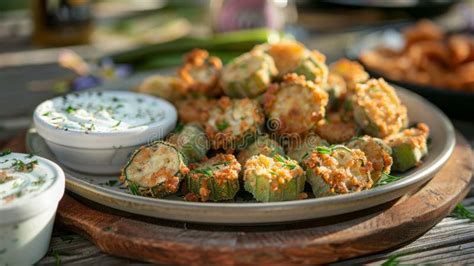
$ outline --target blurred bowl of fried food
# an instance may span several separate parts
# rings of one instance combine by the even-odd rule
[[[445,31],[440,27],[427,20],[422,20],[415,24],[403,27],[399,30],[389,29],[372,32],[363,36],[353,45],[347,49],[347,53],[350,58],[359,60],[370,73],[371,75],[383,77],[391,82],[412,90],[427,98],[451,115],[460,118],[472,116],[471,110],[474,99],[474,38],[473,33],[465,30],[453,31]]]

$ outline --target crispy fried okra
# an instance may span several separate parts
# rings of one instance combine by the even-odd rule
[[[256,138],[254,142],[252,143],[244,149],[239,152],[237,156],[237,159],[241,165],[245,165],[245,162],[251,157],[255,155],[260,155],[260,154],[272,157],[277,154],[285,155],[283,147],[276,141],[272,139],[267,135],[260,135]]]
[[[203,125],[206,123],[209,118],[209,113],[217,104],[217,100],[213,99],[208,99],[204,97],[195,98],[184,99],[174,102],[177,109],[179,118],[180,121],[185,124],[194,122]]]
[[[318,147],[303,161],[303,166],[306,170],[307,179],[311,186],[315,197],[321,197],[354,192],[370,189],[373,184],[370,173],[372,170],[372,165],[361,150],[356,149],[352,150],[342,145],[336,145],[329,147]]]
[[[398,132],[403,128],[407,126],[408,120],[406,107],[401,102],[396,93],[394,88],[392,87],[382,79],[372,79],[365,83],[360,83],[356,85],[353,106],[354,118],[359,127],[363,129],[368,134],[375,137],[384,138],[390,135]]]
[[[322,84],[326,83],[328,74],[328,69],[325,60],[325,56],[316,50],[310,51],[302,44],[296,41],[290,40],[286,40],[277,43],[258,46],[254,49],[264,51],[270,55],[274,60],[280,76],[281,77],[289,73],[295,73],[299,75],[304,75],[307,80]]]
[[[356,84],[366,82],[369,78],[369,74],[365,70],[362,65],[357,62],[346,59],[341,59],[331,64],[329,68],[331,73],[341,76],[344,80],[349,91],[354,91]]]
[[[186,92],[186,88],[182,80],[177,77],[173,76],[154,75],[147,78],[138,86],[137,91],[144,93],[149,94],[174,102],[184,97]]]
[[[325,113],[328,100],[328,95],[320,86],[311,81],[306,81],[304,76],[299,76],[295,74],[289,74],[284,77],[283,83],[277,84],[273,84],[265,94],[263,98],[264,108],[270,123],[266,124],[274,124],[269,130],[273,131],[280,135],[285,134],[304,134],[308,132],[316,126],[317,122],[323,118]]]
[[[288,156],[299,163],[302,163],[304,159],[308,157],[315,148],[319,146],[329,146],[329,143],[325,140],[314,134],[310,134],[302,138],[298,138],[294,139],[288,146],[287,153]]]
[[[221,78],[221,84],[226,95],[233,98],[242,98],[246,97],[253,98],[265,92],[271,82],[272,77],[276,75],[277,71],[273,59],[268,55],[260,51],[256,50],[241,55],[233,60],[224,67]]]
[[[392,148],[393,166],[393,170],[400,171],[405,171],[420,164],[422,159],[428,152],[427,140],[429,135],[429,129],[427,125],[423,123],[418,123],[416,127],[404,130],[398,133],[388,136],[385,140],[388,145]]]
[[[269,157],[264,155],[256,155],[247,160],[244,170],[244,184],[245,190],[251,193],[257,201],[268,202],[294,200],[302,198],[306,178],[304,174],[304,170],[299,166],[297,162],[277,154],[273,157]]]
[[[383,173],[390,174],[391,168],[393,161],[391,156],[392,150],[384,141],[378,138],[371,137],[366,135],[366,136],[355,138],[348,143],[347,146],[352,149],[359,149],[363,151],[368,160],[372,163],[373,168],[371,172],[371,177],[375,184],[380,179]]]
[[[325,118],[318,122],[315,132],[321,137],[326,140],[332,144],[337,144],[349,141],[356,136],[359,132],[357,125],[353,120],[346,120],[343,115],[339,112],[334,112],[332,113],[328,113]]]
[[[239,180],[239,173],[241,169],[241,165],[232,154],[217,154],[217,155],[204,162],[197,164],[195,168],[190,171],[187,175],[185,185],[188,193],[185,197],[185,199],[193,201],[197,200],[206,201],[210,200],[215,201],[220,201],[233,199],[240,187]]]
[[[174,132],[168,137],[167,141],[175,145],[177,148],[184,156],[186,163],[192,163],[200,161],[206,157],[206,154],[209,150],[210,146],[209,141],[203,129],[199,124],[195,123],[191,123],[183,126]]]
[[[342,104],[347,92],[346,84],[344,80],[340,75],[329,72],[327,84],[323,85],[323,89],[328,93],[329,99],[328,105],[328,109],[333,110],[337,110],[341,105]]]
[[[180,182],[189,170],[185,164],[183,155],[179,151],[176,146],[170,143],[162,141],[157,141],[141,147],[135,151],[128,162],[122,170],[122,174],[120,179],[130,190],[132,194],[160,198],[173,193],[177,192]]]
[[[222,61],[218,58],[210,55],[207,51],[200,49],[195,49],[185,55],[185,63],[178,71],[178,75],[185,84],[188,95],[199,96],[219,96],[223,93],[219,83],[220,74],[222,67]]]
[[[257,101],[246,98],[244,99],[231,99],[228,97],[223,97],[217,101],[216,108],[212,108],[209,113],[209,117],[205,124],[205,130],[208,137],[211,142],[211,147],[215,149],[221,148],[227,151],[240,150],[244,148],[252,142],[260,131],[264,122],[264,115]]]

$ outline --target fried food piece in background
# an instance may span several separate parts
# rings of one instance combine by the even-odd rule
[[[244,149],[247,146],[256,138],[264,123],[265,118],[260,106],[256,100],[252,100],[248,98],[240,99],[231,99],[228,97],[224,96],[217,101],[216,108],[212,108],[209,112],[209,117],[205,123],[204,128],[213,149],[219,149],[221,148],[227,151],[231,151]]]
[[[269,130],[281,135],[284,134],[304,134],[309,132],[316,126],[317,122],[323,118],[325,114],[328,101],[328,94],[318,85],[311,81],[307,81],[303,75],[299,76],[293,73],[285,76],[282,83],[272,85],[265,94],[263,98],[264,109],[267,115],[268,120],[277,124],[273,126]]]
[[[355,89],[355,84],[366,82],[369,78],[369,74],[367,73],[362,65],[355,61],[353,61],[343,58],[331,64],[329,68],[331,73],[341,76],[344,80],[347,86],[347,90],[352,91]]]
[[[365,83],[356,85],[354,104],[353,108],[354,112],[354,118],[358,126],[368,134],[375,137],[383,138],[396,133],[408,125],[407,108],[402,104],[396,93],[394,88],[392,87],[382,79],[372,79]]]
[[[209,117],[209,111],[216,107],[217,101],[216,99],[210,99],[203,97],[199,98],[192,98],[179,100],[175,102],[175,107],[177,108],[179,120],[180,121],[185,124],[195,122],[203,126],[207,121]]]
[[[241,165],[245,165],[245,162],[251,157],[255,155],[260,155],[260,154],[272,157],[277,154],[285,155],[283,147],[276,141],[270,138],[270,136],[266,134],[257,137],[253,143],[252,143],[244,149],[239,152],[237,156],[237,159]]]
[[[328,113],[325,119],[321,120],[317,125],[315,131],[319,136],[327,141],[332,144],[336,144],[346,142],[353,138],[353,137],[357,136],[359,130],[356,123],[352,120],[345,120],[342,114],[338,112]]]
[[[222,62],[218,57],[210,56],[206,50],[198,49],[194,49],[185,55],[184,64],[177,72],[179,77],[184,81],[186,87],[186,91],[191,95],[195,96],[199,95],[212,96],[220,96],[222,93],[219,83],[219,79],[222,67]]]
[[[186,93],[186,87],[181,79],[177,77],[173,76],[154,75],[145,79],[138,87],[136,91],[156,96],[165,99],[169,101],[174,102],[185,97]]]
[[[413,44],[420,41],[437,41],[442,39],[444,35],[444,31],[439,27],[435,24],[428,20],[420,20],[418,23],[411,27],[408,27],[402,30],[402,35],[403,33],[407,49]]]

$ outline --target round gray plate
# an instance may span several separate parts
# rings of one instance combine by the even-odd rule
[[[192,222],[236,224],[250,224],[294,221],[325,217],[348,213],[382,204],[397,198],[415,189],[431,178],[449,158],[455,145],[454,130],[450,121],[439,109],[421,97],[404,89],[397,89],[399,96],[408,109],[410,121],[415,122],[425,122],[431,128],[431,141],[429,145],[429,155],[424,159],[424,163],[419,167],[403,174],[404,178],[396,182],[369,190],[356,193],[320,198],[282,202],[266,203],[248,202],[238,199],[233,202],[214,203],[186,202],[181,197],[173,196],[163,199],[147,198],[130,194],[117,180],[117,176],[96,176],[82,173],[63,167],[66,174],[66,185],[67,189],[88,199],[113,208],[132,213],[153,217]],[[50,151],[41,137],[31,128],[27,138],[27,149],[34,154],[56,161],[54,156]]]

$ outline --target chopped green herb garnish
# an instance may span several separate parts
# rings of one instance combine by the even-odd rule
[[[224,162],[220,162],[213,164],[213,166],[217,166],[222,165],[226,166],[230,164],[229,163],[228,161],[222,161]]]
[[[41,176],[35,181],[31,183],[35,186],[38,186],[45,183],[46,181],[45,177],[43,176]]]
[[[399,257],[403,256],[403,254],[393,254],[395,255],[391,255],[382,265],[383,266],[393,266],[400,265]]]
[[[68,113],[72,113],[76,111],[77,111],[77,109],[71,106],[69,106],[64,110]]]
[[[135,195],[139,195],[139,186],[137,184],[133,183],[129,183],[129,188],[132,194]]]
[[[2,157],[8,155],[12,153],[10,149],[7,149],[0,152],[0,157]]]
[[[319,153],[322,154],[330,154],[332,151],[332,149],[328,147],[322,146],[317,146],[314,150]]]
[[[306,159],[309,155],[309,153],[307,152],[303,155],[302,159]]]
[[[48,116],[53,112],[49,111],[42,114],[44,116]]]
[[[379,180],[375,185],[374,187],[385,185],[399,180],[403,178],[404,177],[396,176],[395,176],[382,172],[382,176]]]
[[[30,172],[33,170],[34,166],[38,164],[38,161],[36,160],[25,163],[24,161],[16,159],[14,159],[14,163],[11,166],[15,168],[15,170],[22,172]]]
[[[281,154],[276,154],[274,157],[275,160],[281,163],[286,167],[291,170],[293,170],[298,166],[293,163],[292,164],[289,158],[286,158],[280,155]],[[290,162],[288,162],[289,160]]]
[[[35,156],[33,155],[35,154],[30,153],[26,156],[26,158],[30,159]]]
[[[230,126],[228,122],[225,120],[223,121],[221,122],[223,123],[216,124],[217,129],[222,132],[223,131]]]
[[[55,250],[52,250],[52,254],[51,252],[52,256],[55,258],[55,265],[57,266],[61,265],[61,258],[59,252]]]
[[[450,216],[460,219],[469,219],[470,221],[474,221],[474,213],[471,212],[467,209],[461,204],[457,204]]]
[[[206,176],[211,177],[213,176],[213,173],[211,169],[207,168],[202,168],[204,169],[195,169],[194,172],[199,173],[200,173]]]
[[[111,127],[114,128],[118,127],[121,123],[123,121],[119,120],[116,124]]]

